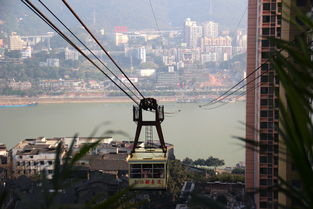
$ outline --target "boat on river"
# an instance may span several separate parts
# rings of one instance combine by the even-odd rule
[[[38,103],[36,102],[30,102],[32,103],[28,103],[14,104],[0,104],[0,108],[5,108],[20,107],[29,107],[38,105]]]

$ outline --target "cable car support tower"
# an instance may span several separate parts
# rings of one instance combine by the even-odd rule
[[[131,155],[136,152],[142,127],[145,126],[155,127],[157,131],[160,143],[160,149],[161,147],[163,153],[166,155],[167,149],[164,139],[162,130],[161,125],[164,119],[164,106],[162,105],[158,105],[156,99],[152,98],[145,98],[140,101],[140,104],[137,106],[133,106],[133,121],[137,123],[137,126],[134,141],[133,147],[131,153]],[[154,112],[155,115],[154,120],[144,120],[143,117],[143,111],[149,111]]]

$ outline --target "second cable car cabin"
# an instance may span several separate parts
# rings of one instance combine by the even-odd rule
[[[133,148],[128,158],[129,168],[129,185],[136,189],[142,189],[163,190],[167,188],[168,174],[168,163],[167,148],[165,144],[161,127],[161,123],[164,119],[164,107],[158,105],[155,99],[151,98],[146,98],[141,100],[139,106],[134,106],[133,111],[133,119],[137,124],[136,134],[135,136]],[[142,126],[149,127],[152,129],[153,126],[155,126],[159,137],[160,145],[156,146],[155,144],[150,142],[146,143],[144,147],[138,147],[139,138]],[[155,116],[155,120],[143,121],[143,110],[154,112]],[[150,134],[146,132],[146,137]]]

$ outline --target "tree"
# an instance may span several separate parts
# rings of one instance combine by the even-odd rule
[[[182,160],[182,164],[185,165],[192,165],[194,163],[192,159],[187,157],[186,158]]]
[[[234,174],[244,175],[245,173],[245,169],[243,168],[234,168],[231,173]]]
[[[188,179],[188,174],[186,169],[179,160],[171,160],[173,161],[169,161],[169,177],[170,175],[168,182],[168,190],[173,196],[173,198],[178,198],[178,194],[179,195],[184,182]]]
[[[214,166],[214,170],[216,170],[216,166],[217,167],[225,165],[225,164],[224,160],[222,160],[218,158],[215,158],[211,156],[209,157],[205,160],[205,165],[209,167]]]
[[[203,159],[200,158],[194,161],[195,166],[196,165],[200,166],[204,166],[207,164],[204,162],[207,162]]]

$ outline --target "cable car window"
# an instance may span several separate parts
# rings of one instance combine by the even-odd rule
[[[130,177],[133,178],[141,178],[141,164],[132,164],[130,168]]]
[[[142,167],[143,168],[142,171],[142,178],[152,178],[153,173],[152,164],[143,164]]]
[[[154,164],[153,167],[154,165],[153,172],[153,178],[164,178],[164,164]]]

